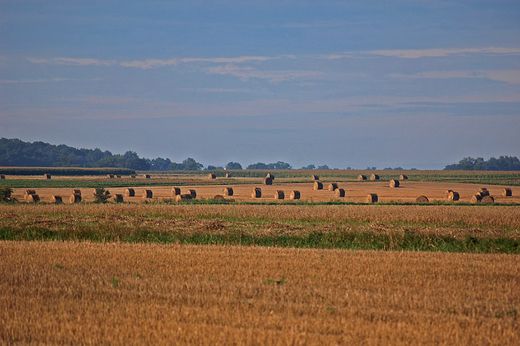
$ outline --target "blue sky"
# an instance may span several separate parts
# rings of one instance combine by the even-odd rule
[[[442,168],[465,157],[520,156],[520,5],[519,1],[305,1],[116,1],[0,0],[0,137],[63,144],[81,148],[98,148],[120,154],[130,149],[147,158],[163,157],[179,162],[190,156],[206,165],[223,165],[234,160],[245,166],[251,163],[285,161],[297,168],[311,164],[342,168],[391,167]]]

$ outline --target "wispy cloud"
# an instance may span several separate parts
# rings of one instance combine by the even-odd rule
[[[425,79],[441,79],[464,78],[487,78],[492,80],[505,82],[511,84],[520,84],[520,70],[478,70],[472,71],[464,70],[462,71],[436,71],[424,72],[411,75],[401,74],[391,74],[390,76],[394,78]]]
[[[9,84],[28,83],[35,83],[54,82],[60,82],[73,80],[74,79],[64,78],[53,78],[51,79],[44,79],[24,80],[0,80],[0,84]]]
[[[240,78],[241,80],[246,81],[252,78],[262,79],[266,79],[273,83],[281,82],[301,78],[316,77],[322,75],[322,73],[317,71],[275,71],[271,70],[267,71],[262,71],[249,67],[239,67],[233,64],[226,64],[228,65],[206,68],[204,71],[209,74],[217,74],[224,75],[229,74]]]
[[[251,56],[242,56],[238,57],[230,58],[225,57],[209,58],[186,58],[162,60],[158,59],[136,60],[137,61],[124,62],[120,63],[121,66],[128,67],[133,67],[145,69],[167,66],[172,65],[177,65],[181,63],[201,62],[222,63],[243,63],[253,61],[264,61],[276,59],[279,59],[279,57]]]
[[[476,48],[454,49],[435,49],[413,50],[377,50],[361,52],[367,54],[389,56],[393,56],[401,58],[414,59],[424,57],[445,57],[449,55],[460,55],[484,53],[485,54],[497,54],[516,55],[520,55],[520,49],[516,48],[489,47],[487,48]]]
[[[51,64],[69,65],[82,66],[87,66],[91,65],[98,66],[106,66],[113,65],[115,62],[109,61],[96,59],[84,58],[73,58],[57,57],[53,57],[55,58],[45,59],[31,58],[27,58],[27,61],[38,64],[42,64],[46,63]]]
[[[176,59],[163,60],[155,59],[146,59],[148,60],[141,61],[121,62],[120,65],[124,67],[133,67],[137,68],[146,69],[158,67],[162,67],[172,65],[177,65],[180,61]]]

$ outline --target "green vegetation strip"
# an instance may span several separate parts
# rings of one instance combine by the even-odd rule
[[[104,242],[144,243],[208,245],[260,246],[302,248],[337,249],[368,250],[460,252],[469,253],[495,253],[520,254],[520,240],[501,238],[480,238],[469,236],[459,239],[447,236],[421,235],[410,231],[380,234],[373,232],[356,233],[352,232],[312,232],[303,236],[293,235],[257,235],[238,232],[210,234],[201,232],[188,234],[151,231],[144,229],[129,233],[96,230],[92,228],[84,227],[80,229],[55,231],[38,227],[23,229],[17,229],[10,227],[1,227],[0,232],[0,240],[23,241],[81,241]]]

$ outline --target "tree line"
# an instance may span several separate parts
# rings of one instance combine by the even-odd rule
[[[499,159],[492,157],[487,161],[480,157],[475,158],[467,157],[460,160],[458,164],[447,165],[443,170],[464,170],[487,171],[520,171],[520,161],[517,157],[507,156],[500,156]]]

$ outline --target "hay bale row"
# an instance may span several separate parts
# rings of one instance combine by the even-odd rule
[[[261,198],[262,193],[261,192],[261,188],[256,187],[252,189],[251,196],[253,198]]]
[[[323,183],[319,182],[320,181],[315,181],[313,187],[314,190],[322,190],[323,188]]]
[[[502,197],[508,197],[512,196],[512,189],[510,188],[504,188],[502,192]]]
[[[375,174],[371,174],[370,179],[371,180],[380,180],[380,179],[379,175]]]
[[[367,176],[363,175],[358,175],[357,181],[358,180],[360,181],[367,180]]]
[[[389,186],[392,188],[397,188],[401,185],[400,184],[398,180],[391,179],[393,180],[390,180]]]

